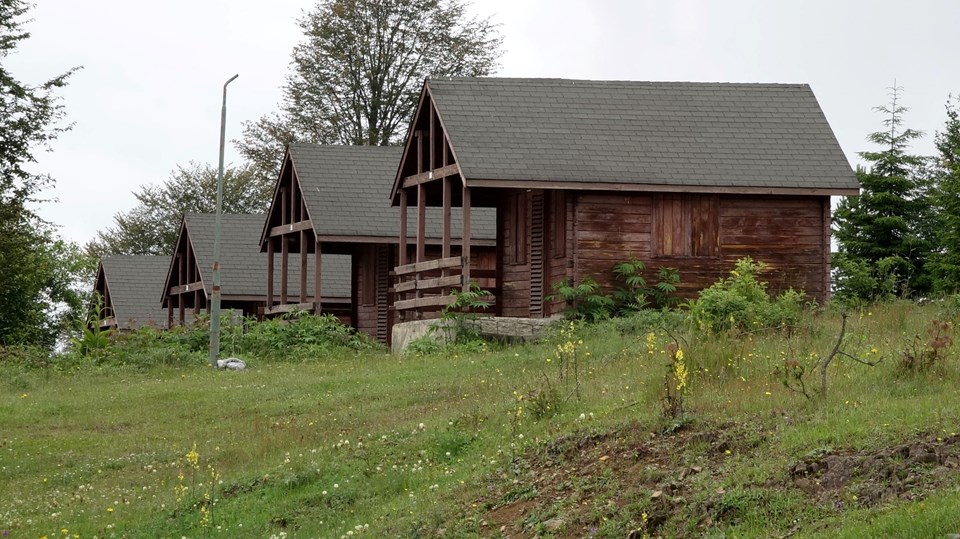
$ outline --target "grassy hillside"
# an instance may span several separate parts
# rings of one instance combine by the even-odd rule
[[[0,533],[13,538],[64,537],[625,537],[634,529],[636,537],[928,537],[960,532],[960,372],[954,347],[927,334],[933,320],[955,321],[957,313],[946,306],[891,303],[850,315],[844,352],[829,366],[827,396],[818,397],[819,374],[810,367],[832,350],[841,322],[838,314],[811,316],[795,331],[711,336],[650,315],[563,330],[544,343],[506,347],[468,345],[419,356],[393,357],[378,349],[282,347],[249,359],[247,372],[221,372],[207,368],[202,352],[154,351],[157,367],[133,361],[88,361],[40,369],[11,358],[0,359]],[[898,367],[904,354],[935,361],[925,372],[905,372]],[[802,366],[807,397],[782,385]],[[677,372],[675,345],[682,351],[684,374]]]

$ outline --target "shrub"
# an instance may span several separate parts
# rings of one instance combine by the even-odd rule
[[[566,281],[559,281],[552,285],[554,294],[547,297],[547,301],[561,300],[567,303],[569,307],[565,312],[568,318],[594,322],[610,318],[614,308],[614,300],[610,297],[602,294],[600,285],[594,280],[588,277],[581,280],[579,284],[575,286],[571,283]]]
[[[615,309],[616,314],[621,315],[637,312],[651,308],[667,308],[675,306],[677,302],[677,298],[671,295],[676,292],[680,279],[679,272],[673,268],[661,267],[658,272],[658,282],[653,286],[649,286],[642,273],[646,270],[645,264],[633,256],[628,260],[615,265],[613,271],[617,278],[624,286],[618,288],[614,293]]]
[[[804,297],[802,293],[791,289],[784,292],[773,300],[766,291],[766,283],[759,280],[757,274],[764,269],[765,265],[748,258],[739,259],[728,277],[701,291],[697,300],[689,303],[692,320],[701,328],[714,332],[719,332],[731,330],[744,331],[766,328],[782,328],[795,326],[801,320],[804,309]]]

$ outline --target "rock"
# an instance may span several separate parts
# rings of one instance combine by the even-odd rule
[[[565,523],[564,519],[558,518],[553,518],[548,520],[543,523],[544,529],[547,531],[556,531],[563,527]]]
[[[225,359],[218,359],[216,363],[219,369],[232,370],[246,370],[246,363],[242,360],[238,358],[232,357]]]

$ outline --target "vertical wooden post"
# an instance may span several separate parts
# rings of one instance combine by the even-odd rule
[[[428,161],[429,165],[429,170],[433,170],[436,168],[435,163],[435,150],[434,125],[435,121],[434,116],[434,109],[431,102],[429,105],[429,126],[428,133],[429,153],[429,157]]]
[[[398,257],[398,265],[405,265],[407,261],[407,192],[402,186],[399,193],[400,205],[400,222],[399,226]]]
[[[168,301],[168,312],[167,329],[171,329],[174,327],[173,306],[173,296],[168,293],[167,297]]]
[[[281,271],[280,294],[280,305],[287,305],[288,288],[289,244],[287,235],[283,235],[279,236],[281,243]]]
[[[183,326],[185,321],[185,317],[183,299],[183,292],[177,294],[178,312],[178,317],[180,325]],[[186,281],[186,270],[184,257],[178,257],[178,265],[181,285],[187,284]],[[188,254],[190,249],[185,249]]]
[[[830,286],[831,282],[831,196],[825,196],[822,205],[822,215],[823,237],[822,241],[823,257],[822,262],[823,266],[822,271],[822,292],[820,300],[824,306],[829,301],[831,294]]]
[[[321,243],[315,232],[314,237],[315,252],[314,291],[315,291],[314,298],[314,310],[315,314],[319,314],[321,311],[321,301],[322,297],[321,280],[322,268],[321,247]]]
[[[443,195],[442,224],[442,257],[446,258],[451,256],[451,198],[452,200],[451,186],[452,178],[448,177],[442,179]]]
[[[308,259],[307,238],[307,234],[305,230],[300,230],[300,298],[299,303],[306,303],[307,299],[307,263]]]
[[[417,235],[416,262],[420,262],[425,261],[425,238],[426,202],[425,185],[422,183],[417,186]]]
[[[274,276],[274,249],[272,237],[268,236],[267,241],[267,293],[265,309],[265,316],[273,306]]]
[[[470,191],[464,182],[462,198],[462,247],[461,252],[463,261],[462,280],[462,290],[465,292],[469,291],[470,281],[471,251],[470,245],[471,227],[471,208]]]

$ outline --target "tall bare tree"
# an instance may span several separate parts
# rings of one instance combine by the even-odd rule
[[[459,0],[323,0],[299,21],[305,38],[294,50],[279,112],[245,124],[242,138],[235,142],[242,154],[263,174],[275,178],[285,144],[293,141],[358,145],[387,145],[402,140],[424,78],[432,76],[480,76],[492,73],[497,66],[502,40],[492,20],[470,16],[465,3]]]

